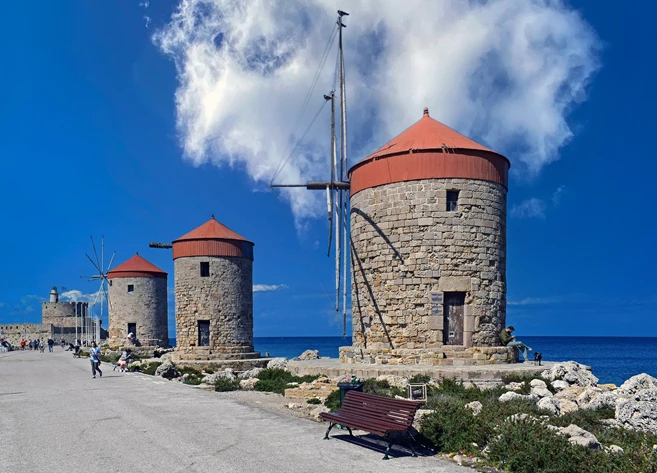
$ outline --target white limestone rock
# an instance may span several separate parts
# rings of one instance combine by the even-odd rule
[[[569,362],[559,363],[541,373],[542,377],[551,381],[558,379],[561,379],[567,382],[571,385],[584,386],[596,386],[598,382],[598,378],[593,375],[585,366],[573,361],[567,361]]]
[[[609,446],[604,448],[605,452],[609,454],[613,454],[624,453],[624,449],[621,447],[613,444]]]
[[[251,378],[247,379],[242,379],[239,384],[240,384],[240,388],[243,390],[254,390],[255,386],[255,385],[258,381],[258,379],[256,378]]]
[[[310,412],[311,417],[316,420],[320,421],[320,414],[324,412],[329,412],[330,410],[329,408],[323,405],[320,405],[316,407]]]
[[[396,387],[404,389],[408,386],[408,378],[398,376],[390,375],[381,375],[376,378],[377,381],[387,381],[391,387]]]
[[[285,358],[281,357],[277,357],[270,360],[267,365],[267,368],[276,368],[285,369],[287,368],[288,360]]]
[[[585,446],[594,449],[600,449],[601,445],[595,436],[591,433],[574,424],[570,424],[569,426],[560,428],[559,427],[558,432],[569,437],[569,441],[574,444]]]
[[[250,370],[245,371],[239,374],[238,378],[242,380],[247,380],[253,378],[257,378],[257,375],[264,369],[262,368],[257,368],[257,367]]]
[[[176,369],[174,365],[170,360],[167,360],[158,366],[155,372],[155,376],[159,376],[167,379],[171,379],[176,378],[181,376],[177,369]]]
[[[206,376],[202,378],[202,382],[208,384],[212,384],[216,383],[219,379],[226,379],[232,381],[236,379],[233,369],[230,370],[220,371]]]
[[[474,417],[481,413],[483,406],[481,402],[477,401],[472,401],[474,402],[466,403],[464,407],[471,410]]]
[[[511,391],[510,391],[501,395],[498,399],[501,402],[507,402],[519,399],[523,399],[535,402],[538,400],[538,397],[532,394],[528,395],[524,395]]]
[[[553,415],[558,415],[560,411],[560,400],[552,397],[544,397],[537,402],[537,407],[545,410],[549,412]]]
[[[568,382],[561,380],[556,380],[551,383],[554,388],[558,392],[562,391],[571,386]]]
[[[627,429],[638,430],[654,434],[657,434],[657,390],[643,390],[635,393],[634,396],[628,399],[621,398],[617,401],[615,418]]]
[[[518,382],[511,382],[503,387],[505,387],[505,389],[512,391],[517,391],[521,389],[524,385],[524,383]]]
[[[636,392],[644,390],[657,390],[657,379],[645,373],[641,373],[630,378],[618,388],[619,393],[626,396],[633,396]]]
[[[530,386],[533,388],[542,388],[547,389],[547,385],[544,380],[538,379],[532,379],[530,382]]]
[[[579,394],[576,400],[575,400],[581,408],[589,403],[596,397],[602,393],[602,390],[596,387],[588,387]]]
[[[562,416],[567,414],[571,412],[577,411],[579,407],[578,407],[577,403],[571,400],[565,399],[559,399],[555,397],[555,399],[559,401],[560,410],[559,411],[559,415]]]
[[[553,393],[546,388],[548,387],[542,387],[538,386],[540,387],[532,387],[531,392],[534,395],[540,398],[553,397]]]
[[[610,391],[606,391],[599,394],[594,397],[587,403],[582,406],[582,408],[591,410],[595,410],[604,407],[610,407],[615,408],[619,398],[618,394]]]
[[[306,350],[297,358],[295,359],[300,360],[309,360],[318,359],[320,358],[318,350]]]
[[[561,391],[556,393],[555,396],[560,399],[566,399],[571,401],[576,402],[580,394],[585,391],[586,387],[576,386],[571,386]]]

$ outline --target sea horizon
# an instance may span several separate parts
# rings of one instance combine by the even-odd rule
[[[657,337],[607,336],[527,336],[518,337],[535,351],[542,353],[544,361],[562,362],[574,361],[591,367],[593,374],[599,378],[599,383],[611,383],[619,385],[634,375],[645,373],[657,378]],[[254,341],[254,350],[265,356],[268,352],[271,357],[295,358],[307,350],[318,350],[320,357],[338,358],[340,346],[351,346],[351,336],[286,336],[255,336]],[[170,338],[171,346],[175,346],[175,338]]]

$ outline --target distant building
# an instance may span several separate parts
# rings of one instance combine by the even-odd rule
[[[514,351],[500,346],[499,335],[506,320],[506,216],[509,160],[431,118],[426,108],[422,119],[350,169],[352,263],[352,347],[341,347],[340,356],[342,362],[439,365],[492,363],[508,361]]]
[[[167,273],[137,254],[130,259],[108,272],[107,276],[109,281],[109,345],[125,345],[129,334],[132,332],[140,346],[159,346],[164,347],[169,345],[168,336]]]

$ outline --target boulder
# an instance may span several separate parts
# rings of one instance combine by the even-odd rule
[[[649,375],[642,373],[643,374],[636,375],[630,378],[618,388],[619,392],[626,396],[633,396],[636,392],[644,390],[657,390],[657,379]]]
[[[645,390],[636,392],[630,399],[620,398],[617,400],[615,417],[625,428],[642,431],[653,434],[657,434],[657,390]]]
[[[540,387],[532,387],[531,392],[534,395],[540,398],[551,397],[553,397],[553,393],[546,388],[548,387],[542,387],[538,386]]]
[[[472,415],[476,416],[481,413],[483,406],[481,402],[477,401],[472,401],[474,402],[466,403],[464,407],[472,410]]]
[[[532,379],[530,383],[531,388],[542,388],[547,389],[547,385],[544,380],[538,379]]]
[[[591,448],[592,449],[600,449],[601,445],[595,436],[591,433],[574,424],[570,424],[569,426],[560,428],[559,427],[558,432],[569,437],[571,443]]]
[[[521,389],[524,385],[524,383],[518,382],[511,382],[503,387],[505,387],[505,389],[512,391],[517,391]]]
[[[568,382],[561,380],[556,380],[551,383],[554,388],[558,392],[562,391],[570,386]]]
[[[255,385],[258,381],[258,379],[256,378],[250,378],[248,379],[244,379],[240,381],[240,389],[245,390],[254,390],[255,386]]]
[[[512,401],[518,399],[522,399],[529,400],[535,402],[538,398],[534,395],[524,395],[511,391],[510,391],[501,395],[498,399],[501,402],[507,402]]]
[[[587,403],[581,406],[582,408],[591,410],[595,410],[606,406],[610,407],[615,408],[619,397],[617,393],[609,391],[598,394],[594,397]]]
[[[262,368],[253,368],[253,369],[245,371],[239,374],[238,377],[240,379],[245,380],[253,378],[257,378],[257,375],[264,369]]]
[[[571,400],[565,399],[559,399],[555,397],[555,399],[559,401],[559,415],[563,416],[564,415],[578,410],[578,406],[577,403]]]
[[[286,369],[288,362],[289,361],[285,358],[279,357],[278,358],[274,358],[269,361],[267,365],[267,368],[275,368]]]
[[[578,386],[571,386],[555,394],[555,397],[561,399],[565,399],[576,402],[577,398],[587,388]]]
[[[399,388],[406,389],[408,385],[408,379],[404,377],[397,376],[391,375],[381,375],[376,378],[377,381],[387,381],[390,386]]]
[[[541,409],[548,411],[550,414],[555,415],[559,414],[560,410],[560,400],[552,397],[544,397],[538,401],[537,406]]]
[[[228,370],[216,372],[217,373],[210,374],[202,378],[202,382],[208,384],[215,384],[218,380],[222,379],[226,379],[232,381],[236,379],[233,369],[228,369]]]
[[[176,378],[181,376],[180,374],[171,361],[168,359],[156,368],[155,375],[168,379]]]
[[[320,420],[320,414],[324,412],[329,412],[330,410],[329,408],[323,405],[319,405],[313,409],[310,413],[311,417],[316,420]]]
[[[588,368],[574,361],[567,361],[569,362],[559,363],[541,373],[542,377],[551,381],[561,379],[567,382],[571,385],[584,386],[597,386],[598,378],[594,376]]]
[[[582,407],[586,405],[592,401],[596,397],[602,393],[602,390],[596,387],[588,387],[581,392],[575,400],[580,407]]]
[[[609,446],[604,448],[604,449],[606,453],[611,454],[624,453],[624,449],[621,447],[613,444]]]
[[[309,360],[318,359],[320,358],[318,350],[306,350],[296,359],[301,360]]]

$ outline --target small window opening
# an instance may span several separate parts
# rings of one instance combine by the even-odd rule
[[[458,201],[459,191],[447,191],[446,208],[447,211],[457,211],[458,209]]]
[[[200,276],[203,277],[209,277],[210,275],[210,273],[209,262],[201,262],[200,265]]]
[[[127,292],[132,293],[130,292],[134,292],[134,285],[130,284],[127,287]]]

